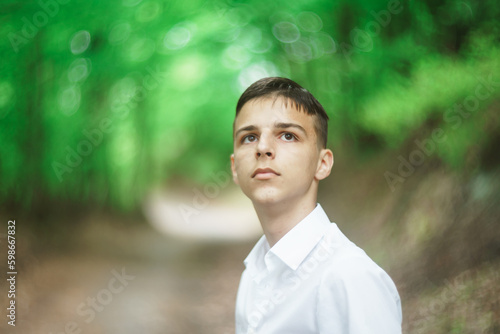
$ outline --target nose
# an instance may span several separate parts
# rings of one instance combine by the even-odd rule
[[[258,158],[268,156],[266,157],[274,158],[275,154],[275,150],[273,144],[272,138],[270,136],[262,135],[261,134],[261,138],[260,138],[257,146],[256,147],[256,157]]]

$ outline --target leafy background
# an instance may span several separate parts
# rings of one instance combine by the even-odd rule
[[[330,115],[329,142],[337,158],[333,176],[323,184],[320,194],[328,211],[350,223],[344,228],[393,275],[402,295],[405,315],[404,330],[409,333],[496,333],[500,329],[498,294],[489,282],[498,279],[498,205],[500,122],[498,115],[500,85],[499,8],[495,1],[324,1],[163,1],[159,0],[79,1],[4,1],[1,6],[0,45],[0,200],[3,219],[22,219],[26,269],[35,263],[46,269],[51,258],[59,268],[66,262],[49,251],[81,249],[95,245],[95,238],[85,239],[87,225],[114,240],[118,229],[149,229],[143,207],[153,189],[179,194],[193,185],[203,186],[215,173],[228,170],[235,104],[242,91],[255,80],[265,76],[289,76],[312,92]],[[207,246],[225,270],[241,260],[249,247],[241,249],[241,257],[227,259],[222,255],[241,248],[214,243]],[[432,142],[430,154],[420,154],[424,161],[414,164],[409,177],[399,171],[401,160],[418,159],[419,144],[432,139],[437,130],[442,140]],[[196,332],[200,321],[184,319],[183,325],[164,325],[164,332]],[[231,315],[223,323],[203,328],[207,332],[231,332]],[[441,296],[463,274],[456,297],[449,299]],[[105,252],[122,247],[103,238]],[[57,317],[38,321],[56,330]],[[164,311],[197,314],[190,303],[185,309]],[[203,267],[194,253],[187,253],[194,267]],[[235,272],[229,294],[229,301],[239,278]],[[93,324],[105,332],[115,332],[102,324]],[[36,258],[38,250],[52,254]],[[198,316],[210,324],[202,310]],[[210,271],[219,280],[218,270]]]

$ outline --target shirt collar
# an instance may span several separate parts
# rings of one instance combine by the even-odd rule
[[[279,240],[269,251],[275,255],[289,267],[293,270],[296,270],[301,263],[317,244],[320,241],[328,227],[331,226],[331,222],[320,204],[317,204],[316,208],[307,216]]]
[[[320,240],[331,223],[329,219],[320,204],[317,204],[316,208],[307,216],[294,227],[271,248],[270,248],[266,238],[262,236],[244,261],[245,266],[252,271],[256,270],[259,272],[265,269],[265,257],[268,252],[274,255],[293,270],[296,270],[300,264],[312,250]]]

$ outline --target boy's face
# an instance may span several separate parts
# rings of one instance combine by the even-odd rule
[[[234,182],[239,185],[244,193],[256,204],[275,204],[285,201],[289,203],[300,203],[301,199],[310,198],[316,201],[317,185],[318,181],[329,175],[333,162],[333,157],[330,150],[319,148],[317,135],[315,129],[313,116],[297,110],[289,103],[285,106],[282,99],[262,98],[248,101],[242,108],[235,121],[234,128],[234,153],[231,157],[231,163]]]

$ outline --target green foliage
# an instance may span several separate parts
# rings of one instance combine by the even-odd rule
[[[75,202],[110,205],[125,209],[136,207],[150,187],[182,177],[202,182],[213,172],[228,169],[228,158],[232,150],[232,124],[237,98],[244,88],[260,77],[275,75],[291,77],[316,95],[331,116],[330,141],[332,147],[345,140],[363,143],[367,137],[382,143],[378,149],[393,148],[439,127],[447,137],[438,147],[439,157],[459,170],[471,151],[479,152],[497,135],[499,122],[493,110],[499,95],[499,9],[494,1],[345,1],[201,1],[131,0],[90,2],[46,0],[23,5],[15,2],[2,4],[5,15],[0,26],[2,61],[0,65],[0,197],[3,202],[22,203],[27,209],[47,200],[67,199]],[[496,83],[476,104],[471,100],[484,80]],[[456,103],[470,106],[469,116],[458,116],[452,109]],[[366,147],[360,143],[358,154]]]

